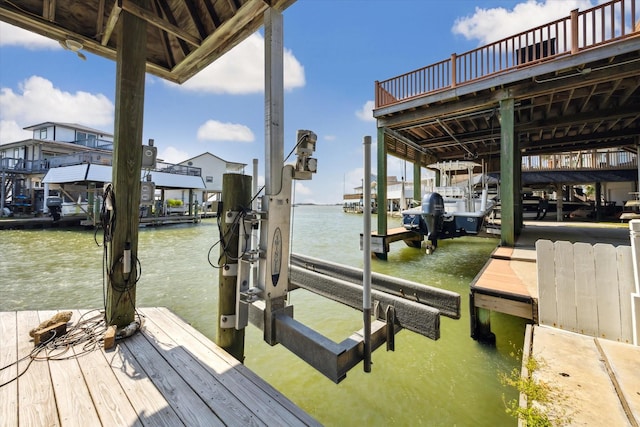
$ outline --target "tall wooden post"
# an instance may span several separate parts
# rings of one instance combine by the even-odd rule
[[[233,326],[233,322],[229,322],[231,327],[223,327],[229,316],[236,315],[236,286],[237,274],[231,274],[237,271],[238,258],[240,254],[239,241],[239,234],[240,220],[234,221],[233,214],[250,208],[252,180],[250,176],[235,174],[224,174],[222,190],[223,217],[221,221],[220,265],[223,266],[219,271],[218,313],[219,317],[216,338],[216,343],[240,362],[244,360],[244,329],[236,330]],[[227,218],[232,218],[230,223]]]
[[[422,198],[421,177],[421,171],[422,155],[418,153],[418,159],[413,165],[413,200],[421,203]]]
[[[514,100],[510,98],[500,100],[501,128],[501,188],[500,192],[501,204],[501,237],[502,245],[514,247],[515,243],[516,222],[517,220],[515,213],[516,208],[519,208],[520,188],[517,188],[517,181],[515,177],[515,162],[519,157],[516,152],[517,148],[515,143],[514,132]]]
[[[136,290],[135,286],[138,239],[142,143],[146,50],[146,21],[123,10],[120,17],[117,47],[115,129],[112,180],[116,215],[112,238],[109,248],[109,271],[107,283],[106,320],[109,325],[126,326],[134,320]],[[131,267],[131,272],[127,274],[124,267],[128,262]],[[140,6],[146,6],[147,0],[136,0]],[[124,255],[130,253],[130,259],[126,260]]]

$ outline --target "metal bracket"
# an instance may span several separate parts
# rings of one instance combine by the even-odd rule
[[[234,315],[221,315],[219,324],[221,329],[230,329],[235,328],[235,320],[236,316]]]
[[[226,211],[224,215],[226,224],[232,224],[236,222],[240,212],[236,211]]]
[[[238,264],[225,264],[223,267],[223,276],[229,277],[236,276],[237,276],[238,272]]]

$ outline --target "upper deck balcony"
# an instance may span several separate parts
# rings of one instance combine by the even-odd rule
[[[640,135],[640,0],[614,0],[583,11],[570,11],[566,17],[525,31],[419,69],[375,83],[375,117],[379,128],[384,130],[384,140],[388,154],[425,165],[435,161],[463,159],[484,159],[495,164],[500,155],[500,101],[507,98],[513,99],[515,107],[514,128],[516,141],[523,156],[608,148],[616,148],[635,151]]]

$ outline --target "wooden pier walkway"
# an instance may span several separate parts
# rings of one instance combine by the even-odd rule
[[[523,357],[523,366],[529,354],[539,362],[539,368],[532,374],[536,381],[546,383],[556,391],[559,396],[547,404],[549,412],[563,414],[571,421],[569,425],[579,426],[640,426],[640,347],[605,339],[597,338],[543,326],[527,327]]]
[[[276,425],[280,426],[319,425],[314,419],[191,326],[165,308],[138,309],[144,320],[142,331],[117,342],[115,349],[105,351],[101,346],[86,353],[82,345],[70,346],[63,355],[49,354],[39,360],[28,357],[35,347],[28,331],[56,313],[51,311],[0,312],[0,367],[9,366],[0,371],[0,424],[4,426],[30,425],[37,426],[133,426],[162,425],[214,426],[232,425],[253,426]],[[80,319],[82,312],[75,310],[69,328]]]

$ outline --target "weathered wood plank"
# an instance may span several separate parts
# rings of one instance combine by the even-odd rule
[[[36,426],[60,426],[59,422],[53,389],[47,363],[42,361],[34,361],[29,365],[31,360],[28,356],[24,361],[18,363],[18,372],[26,371],[18,380],[18,393],[19,399],[18,416],[19,425]],[[29,338],[29,331],[40,324],[37,312],[33,311],[26,311],[17,313],[18,359],[27,356],[33,351],[33,342]]]
[[[102,349],[87,353],[77,359],[89,392],[102,426],[133,426],[138,427],[142,426],[137,414],[114,373],[105,356],[110,357]],[[84,314],[85,318],[95,313],[84,310],[74,312],[74,317],[77,322]],[[76,355],[83,351],[75,346],[73,350]]]
[[[43,356],[54,357],[47,362],[49,368],[59,419],[62,426],[70,426],[85,427],[99,424],[99,419],[92,401],[76,358],[65,358],[73,354],[65,348],[43,352]],[[56,311],[38,311],[39,321],[44,322],[56,314]],[[63,358],[55,357],[64,352]]]
[[[619,291],[621,332],[619,340],[628,343],[633,343],[633,337],[632,300],[631,296],[635,291],[635,283],[632,260],[633,260],[631,246],[618,246],[616,248]]]
[[[160,425],[169,427],[183,424],[178,416],[155,386],[140,364],[125,345],[117,345],[115,350],[104,354],[111,368],[129,399],[135,411],[144,425]]]
[[[235,385],[226,386],[231,390],[237,390],[237,397],[249,406],[261,408],[256,414],[264,421],[270,424],[302,425],[317,426],[318,422],[299,408],[274,388],[231,356],[221,350],[218,346],[197,330],[166,308],[146,308],[140,310],[153,316],[154,322],[169,330],[177,324],[186,332],[181,338],[181,342],[200,360],[208,361],[207,366],[219,374],[221,383],[231,382]],[[256,388],[265,393],[250,392]]]
[[[17,342],[16,313],[12,312],[0,312],[0,367],[8,366],[7,368],[0,371],[0,385],[7,383],[6,385],[0,387],[0,413],[2,417],[0,424],[8,426],[18,426],[18,394],[17,389],[18,385],[17,380],[13,380],[18,376],[17,364],[10,366],[13,363],[17,361]]]
[[[557,306],[557,321],[559,328],[575,332],[577,330],[576,311],[576,285],[574,271],[573,243],[565,241],[558,241],[554,243],[555,249],[555,275]]]
[[[258,420],[256,416],[229,390],[216,378],[215,372],[206,368],[206,361],[201,360],[174,341],[174,338],[182,337],[186,332],[178,330],[178,328],[167,330],[157,324],[152,320],[146,319],[144,330],[144,335],[150,342],[176,371],[198,394],[200,398],[205,403],[214,411],[216,415],[226,423],[248,426],[267,425]]]
[[[598,326],[595,269],[593,246],[587,243],[574,243],[574,263],[576,294],[577,324],[578,325],[577,332],[592,336],[598,336]]]
[[[594,246],[594,251],[596,270],[596,292],[598,304],[598,313],[599,337],[614,340],[619,340],[621,332],[620,317],[620,303],[617,280],[618,276],[617,269],[617,257],[615,248],[612,245],[599,243]]]
[[[489,309],[489,310],[507,314],[527,319],[533,319],[532,304],[519,301],[515,301],[500,297],[491,296],[476,292],[474,295],[474,305],[477,307]]]
[[[141,334],[136,334],[119,343],[118,347],[126,347],[139,363],[141,368],[152,382],[155,387],[162,394],[163,398],[176,412],[183,423],[189,426],[224,426],[223,422],[213,413],[188,384],[158,352],[157,348],[153,345]]]
[[[555,271],[555,254],[553,241],[545,240],[538,240],[536,243],[537,269],[539,300],[539,320],[540,324],[557,327],[557,310],[556,289],[554,273]]]

